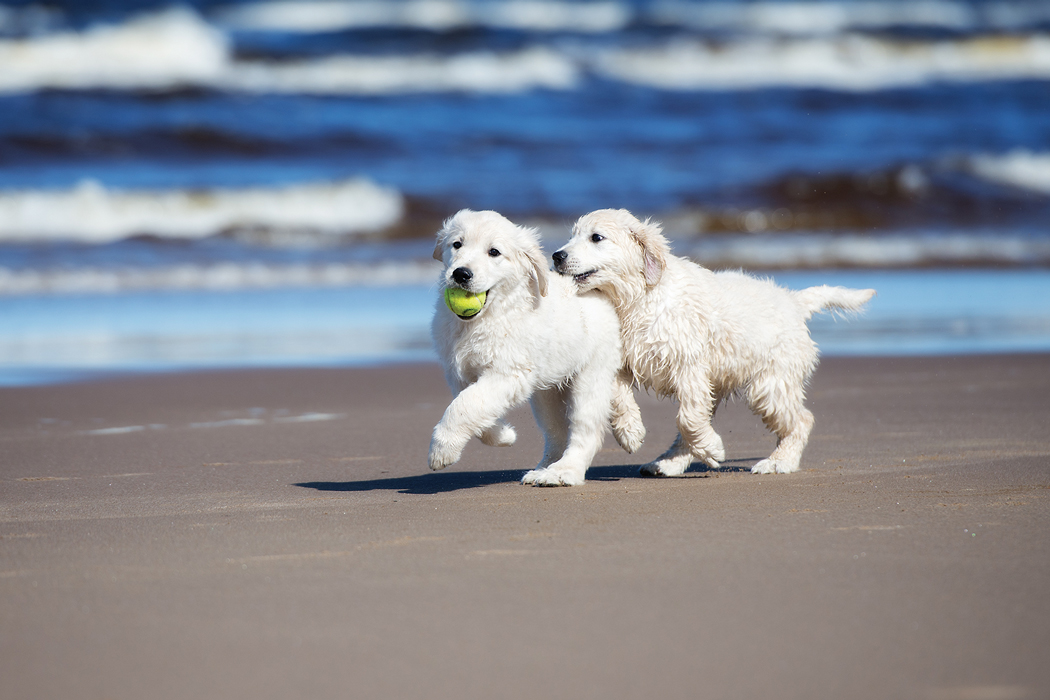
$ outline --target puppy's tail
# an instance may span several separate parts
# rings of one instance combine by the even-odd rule
[[[794,292],[796,301],[805,313],[807,321],[815,313],[830,309],[838,312],[851,313],[859,312],[862,308],[877,292],[873,289],[867,289],[861,290],[823,285],[808,288]]]

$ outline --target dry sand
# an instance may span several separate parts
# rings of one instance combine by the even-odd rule
[[[527,410],[512,414],[521,438],[515,448],[495,449],[472,443],[461,463],[436,475],[425,468],[429,433],[450,398],[437,366],[391,367],[370,370],[252,371],[127,378],[69,386],[0,389],[0,696],[7,698],[739,698],[1003,700],[1050,697],[1050,355],[1009,357],[825,360],[809,393],[817,425],[798,475],[752,476],[746,468],[772,450],[773,440],[742,405],[725,406],[715,420],[731,458],[722,472],[698,470],[668,481],[638,478],[636,465],[657,455],[673,437],[673,404],[641,396],[649,437],[640,455],[626,456],[609,440],[584,486],[572,489],[524,488],[516,479],[540,457],[540,437]]]

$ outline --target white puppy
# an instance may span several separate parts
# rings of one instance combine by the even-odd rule
[[[631,388],[631,376],[624,371],[618,318],[609,301],[598,293],[578,295],[572,280],[551,274],[535,232],[515,225],[496,212],[463,210],[448,220],[438,234],[434,257],[444,262],[443,287],[458,287],[474,293],[487,292],[482,310],[468,318],[460,317],[439,300],[433,323],[433,334],[454,398],[434,430],[429,455],[429,466],[436,471],[456,462],[470,438],[477,435],[487,445],[502,446],[514,443],[516,431],[500,419],[512,408],[531,398],[533,413],[545,437],[544,455],[537,468],[524,476],[523,483],[541,485],[580,485],[611,421],[617,442],[628,452],[636,451],[644,438],[644,427]]]
[[[753,410],[779,439],[775,451],[752,467],[753,473],[796,472],[815,419],[804,406],[805,387],[817,364],[818,352],[805,324],[813,313],[829,308],[857,312],[876,292],[824,286],[792,291],[736,271],[715,273],[672,254],[658,224],[640,221],[625,210],[601,210],[585,215],[575,224],[571,240],[553,255],[556,271],[573,279],[581,293],[600,289],[614,304],[621,320],[626,364],[640,383],[662,395],[676,396],[680,404],[677,419],[678,437],[664,455],[642,468],[643,473],[662,476],[682,475],[694,457],[716,469],[725,458],[722,440],[710,425],[714,411],[722,399],[740,389]]]

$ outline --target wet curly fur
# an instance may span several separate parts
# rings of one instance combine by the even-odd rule
[[[576,283],[581,294],[600,292],[612,301],[620,318],[626,363],[639,384],[679,400],[678,435],[671,447],[655,461],[642,467],[643,474],[670,476],[682,474],[695,458],[716,469],[725,458],[723,442],[710,423],[715,409],[724,397],[739,391],[778,439],[776,450],[751,468],[754,473],[784,473],[797,471],[815,418],[804,405],[805,387],[818,362],[818,352],[806,324],[813,313],[827,309],[850,312],[859,310],[876,292],[824,286],[792,291],[739,272],[713,272],[671,253],[658,223],[639,220],[627,211],[606,209],[587,214],[576,222],[571,240],[554,254],[555,270]]]

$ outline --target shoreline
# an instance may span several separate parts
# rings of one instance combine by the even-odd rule
[[[729,454],[720,472],[695,466],[680,479],[641,479],[636,466],[660,453],[674,437],[673,403],[638,393],[649,436],[638,455],[625,455],[609,437],[582,487],[551,489],[522,487],[517,480],[540,456],[542,442],[527,407],[511,413],[519,444],[502,450],[471,442],[460,463],[435,474],[425,467],[429,434],[451,397],[437,365],[420,364],[361,369],[238,370],[140,376],[61,385],[0,388],[0,674],[14,697],[111,696],[273,698],[297,695],[426,698],[559,697],[1039,698],[1050,694],[1050,670],[1042,660],[1050,638],[1050,464],[1050,354],[822,359],[808,393],[816,425],[798,474],[757,476],[747,470],[773,448],[773,439],[739,401],[720,408],[715,423]]]

